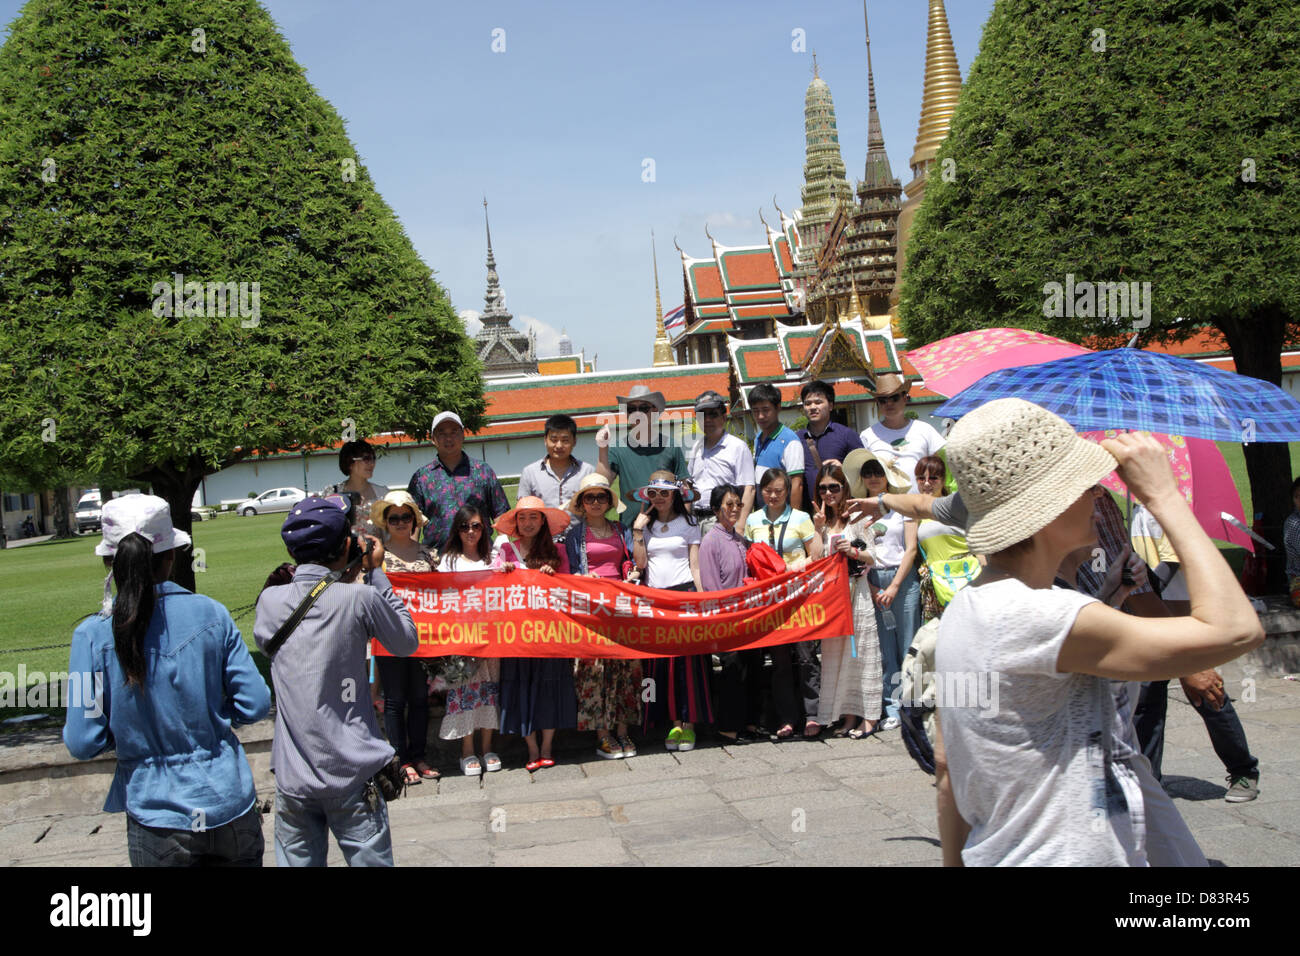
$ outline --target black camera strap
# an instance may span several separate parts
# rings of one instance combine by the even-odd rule
[[[332,571],[313,586],[291,615],[279,628],[265,647],[264,651],[268,658],[273,658],[283,644],[296,628],[308,611],[329,586],[341,579],[348,569]]]

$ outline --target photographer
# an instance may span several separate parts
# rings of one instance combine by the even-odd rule
[[[392,760],[394,751],[380,733],[366,690],[365,648],[372,635],[392,654],[408,657],[418,646],[417,632],[409,611],[394,593],[382,569],[384,547],[377,539],[365,535],[366,548],[350,531],[352,510],[344,499],[309,497],[293,508],[280,533],[298,566],[293,583],[265,588],[258,601],[254,638],[271,659],[277,708],[271,767],[276,779],[275,853],[278,866],[324,866],[326,859],[328,826],[350,866],[393,866],[392,847],[386,806],[371,777]],[[276,647],[274,636],[301,606],[306,612]],[[368,583],[356,579],[363,568]]]

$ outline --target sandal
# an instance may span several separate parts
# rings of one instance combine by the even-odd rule
[[[480,776],[483,771],[482,765],[476,755],[470,755],[465,757],[460,758],[460,766],[462,773],[468,776]]]
[[[405,779],[405,783],[409,786],[418,785],[423,782],[419,773],[411,763],[401,764],[401,770]]]
[[[417,761],[414,765],[416,770],[422,778],[435,780],[440,779],[440,772],[432,768],[425,761]]]
[[[540,767],[545,768],[555,767],[556,763],[553,758],[543,756],[538,762]]]
[[[525,769],[531,773],[539,770],[543,766],[541,760],[537,759],[538,760],[531,760],[525,765]]]
[[[794,728],[789,724],[785,724],[776,732],[775,737],[779,740],[791,740],[794,736]]]
[[[803,737],[809,740],[814,740],[819,738],[823,731],[823,727],[815,721],[808,721],[805,726]],[[816,730],[810,733],[808,729],[815,726]]]
[[[864,739],[875,734],[878,726],[878,722],[863,721],[858,727],[851,731],[848,735],[851,739],[858,740]],[[870,726],[865,726],[870,723]]]
[[[485,754],[484,760],[485,770],[488,772],[496,772],[502,770],[502,763],[498,755],[492,751]]]

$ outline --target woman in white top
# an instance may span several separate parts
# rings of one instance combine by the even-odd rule
[[[814,490],[819,506],[814,510],[813,522],[822,539],[823,553],[842,553],[848,561],[854,629],[853,636],[821,640],[821,680],[817,722],[827,727],[839,717],[840,727],[835,736],[861,739],[874,732],[882,704],[881,658],[874,606],[867,574],[875,559],[870,518],[849,522],[843,514],[848,495],[847,478],[839,465],[827,464],[819,470]]]
[[[494,772],[502,769],[501,759],[491,748],[493,731],[499,726],[499,697],[500,661],[496,658],[477,658],[473,672],[463,680],[449,683],[447,689],[446,710],[438,735],[445,740],[461,740],[460,768],[465,775],[478,776],[485,770]],[[437,567],[438,572],[462,572],[491,570],[491,551],[486,523],[481,513],[473,505],[465,505],[458,510],[453,520],[445,549]],[[475,729],[479,732],[482,761],[476,756],[473,736]]]
[[[921,624],[920,580],[916,568],[918,560],[917,523],[896,512],[890,512],[873,526],[875,563],[868,573],[875,604],[882,659],[885,717],[881,731],[896,729],[899,725],[897,688],[904,659]],[[905,493],[911,486],[910,479],[868,449],[857,449],[845,456],[844,468],[855,497],[876,496],[885,493]]]
[[[689,490],[684,494],[672,471],[658,470],[651,473],[649,483],[636,491],[634,497],[644,505],[633,524],[633,559],[646,586],[664,590],[702,591],[698,556],[701,537],[699,527],[686,508],[686,501],[694,499],[695,493]],[[713,720],[708,689],[711,667],[710,654],[649,659],[643,670],[653,682],[654,693],[646,704],[643,727],[648,730],[653,724],[673,721],[665,745],[667,750],[688,751],[694,749],[696,741],[694,722]]]
[[[981,577],[955,595],[941,620],[936,656],[941,734],[948,770],[938,795],[945,862],[978,865],[1147,865],[1146,820],[1159,816],[1165,829],[1179,815],[1152,777],[1146,759],[1128,746],[1109,681],[1162,680],[1224,664],[1263,642],[1263,629],[1237,581],[1177,490],[1164,450],[1152,438],[1129,433],[1097,445],[1078,437],[1063,419],[1021,399],[1000,399],[983,405],[960,420],[948,438],[948,457],[971,515],[967,536],[972,550],[988,557]],[[1091,488],[1118,465],[1121,477],[1160,520],[1183,558],[1192,599],[1189,617],[1146,618],[1126,615],[1080,593],[1051,586],[1062,557],[1096,541]]]

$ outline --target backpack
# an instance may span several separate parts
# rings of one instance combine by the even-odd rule
[[[902,667],[899,690],[900,706],[899,710],[900,728],[904,743],[910,755],[922,770],[931,775],[935,773],[933,742],[936,720],[935,655],[940,619],[935,619],[925,624],[917,631]]]

